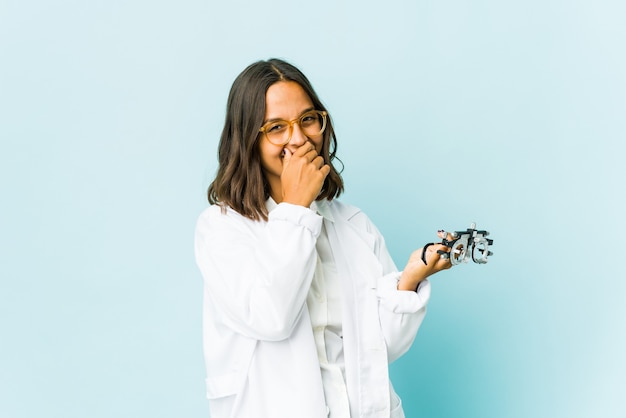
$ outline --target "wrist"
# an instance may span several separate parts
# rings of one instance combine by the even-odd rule
[[[398,290],[416,291],[420,283],[426,279],[426,277],[409,277],[404,273],[401,275],[397,286]]]

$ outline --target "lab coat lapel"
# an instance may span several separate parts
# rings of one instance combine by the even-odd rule
[[[348,220],[354,213],[348,214],[333,210],[334,222],[324,219],[339,276],[342,280],[343,306],[342,326],[344,337],[344,351],[346,362],[346,377],[351,406],[351,415],[357,417],[372,417],[388,415],[390,406],[388,383],[388,369],[386,347],[379,325],[378,310],[378,300],[376,294],[377,279],[383,275],[383,268],[374,253],[376,237],[367,231],[357,228]],[[370,392],[365,389],[376,387],[376,391]],[[328,206],[334,209],[334,204]]]

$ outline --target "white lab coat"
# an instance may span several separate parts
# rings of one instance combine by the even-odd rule
[[[327,416],[319,365],[306,300],[317,260],[315,244],[324,221],[342,285],[342,322],[346,379],[351,417],[374,418],[404,417],[400,402],[389,382],[388,364],[406,352],[412,343],[425,314],[430,292],[428,280],[421,283],[418,292],[397,291],[398,272],[385,246],[382,236],[368,218],[358,209],[335,200],[317,202],[319,212],[325,211],[325,218],[307,208],[282,202],[271,211],[267,222],[250,220],[230,209],[211,206],[202,213],[197,223],[195,246],[196,260],[204,279],[203,329],[207,395],[212,418],[322,418]]]

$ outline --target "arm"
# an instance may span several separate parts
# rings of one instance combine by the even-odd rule
[[[282,340],[289,336],[304,306],[316,264],[315,244],[321,228],[322,218],[307,208],[283,203],[270,213],[268,222],[264,224],[249,220],[230,210],[224,215],[216,206],[203,213],[197,222],[195,244],[196,261],[202,273],[206,289],[219,316],[216,320],[236,332],[252,338],[264,340]]]
[[[439,263],[439,256],[436,252],[439,246],[432,246],[427,254],[428,265],[424,265],[421,259],[421,249],[415,250],[403,271],[399,273],[388,251],[383,237],[371,221],[367,218],[367,229],[376,236],[375,253],[383,268],[383,276],[378,280],[377,289],[377,295],[379,302],[379,318],[388,353],[388,361],[391,363],[408,351],[426,314],[426,306],[430,297],[431,287],[427,277],[444,268],[449,268],[449,264]]]

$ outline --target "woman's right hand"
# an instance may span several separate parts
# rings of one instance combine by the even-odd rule
[[[311,142],[307,141],[292,154],[287,148],[284,148],[283,169],[281,176],[281,181],[283,197],[283,202],[309,207],[319,194],[326,178],[330,171],[330,166],[324,163],[323,157],[318,154],[314,146]]]

